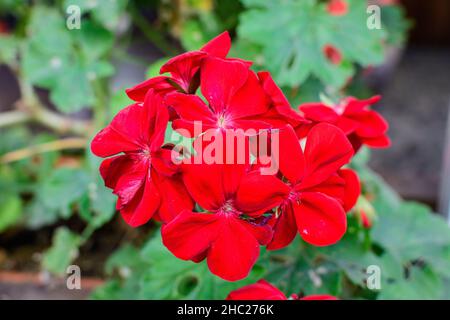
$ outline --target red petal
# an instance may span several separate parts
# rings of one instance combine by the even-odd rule
[[[96,155],[100,157],[108,157],[123,152],[140,150],[142,148],[139,139],[139,134],[137,129],[136,131],[136,123],[140,123],[142,118],[142,106],[135,104],[122,110],[115,116],[110,125],[100,131],[94,138],[91,143],[91,151]]]
[[[338,114],[332,108],[321,103],[306,103],[299,106],[299,110],[304,114],[305,118],[316,122],[320,122],[335,123],[339,118]]]
[[[339,49],[338,50],[335,46],[328,44],[323,47],[323,53],[328,60],[333,64],[337,65],[341,63],[343,59],[342,54]]]
[[[144,108],[148,108],[148,114],[149,112],[148,120],[144,121],[148,121],[149,129],[144,126],[141,130],[148,130],[150,135],[147,144],[151,145],[150,146],[150,151],[154,152],[160,149],[164,142],[167,126],[169,119],[169,112],[163,103],[161,95],[154,94],[154,91],[150,91],[144,102]],[[145,133],[141,134],[145,137]]]
[[[169,149],[161,149],[151,153],[151,164],[157,173],[161,175],[170,176],[180,171],[180,167],[173,162],[172,157],[173,156],[172,152],[176,152]]]
[[[271,241],[267,246],[267,250],[276,250],[281,249],[285,247],[291,243],[294,239],[298,231],[295,218],[291,204],[289,203],[282,207],[281,211],[281,215],[276,219],[274,229],[274,233],[273,237]]]
[[[385,119],[379,114],[375,111],[371,110],[366,110],[368,111],[361,112],[357,114],[352,114],[352,119],[359,122],[360,125],[356,132],[357,135],[362,137],[373,138],[383,135],[388,129],[388,125]]]
[[[208,101],[216,114],[224,111],[235,94],[244,84],[246,82],[249,72],[248,67],[240,61],[224,60],[219,58],[209,57],[204,60],[201,72],[201,90],[203,95]]]
[[[143,102],[148,91],[151,89],[160,94],[165,94],[172,91],[175,91],[176,89],[173,85],[168,82],[169,77],[163,76],[158,76],[149,79],[133,87],[125,90],[129,98],[137,102]]]
[[[346,215],[341,205],[336,200],[321,193],[305,192],[301,194],[300,203],[293,203],[294,211],[298,229],[303,240],[313,245],[322,246],[332,245],[340,240],[346,231],[347,225]]]
[[[200,51],[191,51],[179,55],[171,59],[162,66],[160,72],[161,74],[169,72],[176,81],[186,93],[190,92],[191,81],[192,81],[196,73],[199,69],[201,62],[207,54]]]
[[[260,115],[268,111],[269,101],[266,94],[261,86],[255,73],[251,71],[248,71],[248,76],[246,81],[244,85],[232,96],[228,106],[227,107],[227,114],[229,114],[232,119],[237,119],[245,117]]]
[[[359,126],[359,123],[356,121],[351,119],[344,116],[340,116],[336,122],[334,124],[344,132],[344,134],[348,135],[355,131]]]
[[[217,237],[213,243],[208,254],[207,260],[210,271],[214,274],[228,281],[235,281],[240,280],[246,277],[257,260],[260,251],[258,242],[253,234],[244,226],[247,222],[233,218],[222,218],[222,227]]]
[[[244,118],[232,121],[232,128],[235,129],[241,129],[245,131],[254,133],[255,132],[258,134],[259,131],[271,128],[271,124],[267,121],[261,117],[255,117],[255,119],[261,119],[259,120],[254,120],[251,118]]]
[[[228,32],[226,31],[225,31],[211,40],[200,49],[200,51],[202,51],[214,56],[221,58],[225,58],[227,55],[231,47],[231,39]]]
[[[212,211],[218,210],[226,201],[230,195],[236,192],[240,180],[238,180],[243,173],[242,166],[229,164],[205,164],[207,163],[197,164],[194,163],[190,164],[182,164],[183,180],[189,192],[196,202],[204,209]],[[226,178],[224,172],[228,172]],[[231,173],[237,174],[234,177]],[[196,161],[193,157],[192,162]]]
[[[162,226],[162,240],[164,245],[177,257],[184,260],[191,260],[202,255],[209,250],[210,246],[217,238],[220,232],[222,225],[218,215],[214,214],[200,213],[195,213],[188,211],[184,211],[167,224]]]
[[[149,166],[148,160],[140,159],[137,157],[130,158],[130,161],[127,161],[126,166],[122,165],[117,168],[109,168],[112,169],[119,169],[121,173],[115,184],[114,190],[114,194],[118,195],[121,201],[122,205],[128,204],[135,196],[138,191],[145,182],[146,178],[148,174]]]
[[[279,148],[278,152],[272,147],[272,155],[273,156],[277,157],[277,152],[279,159],[279,167],[282,174],[292,183],[299,181],[303,176],[305,172],[305,160],[303,152],[299,141],[295,132],[291,126],[287,125],[279,130]],[[276,138],[274,138],[275,132],[272,135],[272,146],[276,143]]]
[[[149,221],[159,207],[161,199],[158,190],[151,179],[149,174],[147,178],[143,187],[141,187],[140,191],[136,193],[133,199],[125,206],[120,210],[121,214],[124,219],[129,225],[133,227],[137,227]]]
[[[367,107],[377,103],[381,100],[381,96],[377,95],[365,100],[359,100],[353,97],[349,97],[344,101],[343,102],[345,105],[345,109],[344,114],[350,114],[363,111]]]
[[[287,300],[286,296],[277,288],[268,282],[264,280],[259,280],[257,283],[245,286],[239,289],[233,291],[227,296],[226,300]]]
[[[201,99],[201,98],[195,95],[190,95],[179,93],[171,93],[166,98],[166,104],[172,106],[176,111],[182,120],[195,121],[200,121],[206,124],[216,124],[217,122],[216,117],[208,107]]]
[[[374,138],[361,138],[362,142],[368,146],[374,148],[385,148],[390,146],[391,144],[391,140],[385,135]]]
[[[346,1],[347,0],[329,0],[327,7],[327,10],[330,15],[338,16],[345,15],[348,11],[348,5]]]
[[[356,203],[361,192],[361,188],[359,179],[355,171],[348,169],[341,169],[338,173],[345,181],[345,185],[343,203],[344,210],[347,212],[353,208]]]
[[[167,223],[173,220],[177,215],[186,210],[192,210],[194,206],[193,201],[186,189],[183,183],[180,175],[176,175],[171,177],[158,177],[158,185],[159,191],[161,195],[162,200],[161,205],[158,212],[161,219],[163,223]]]
[[[304,191],[311,192],[320,192],[325,194],[337,200],[343,205],[345,196],[345,183],[346,183],[345,179],[338,174],[335,173],[326,180],[318,185],[310,188],[304,189]]]
[[[117,156],[105,159],[101,164],[99,169],[101,177],[102,177],[105,183],[105,186],[109,188],[114,189],[118,179],[120,178],[120,176],[125,169],[121,168],[127,168],[130,158],[124,155],[120,155],[122,156]]]
[[[312,128],[308,135],[304,153],[305,157],[306,168],[305,177],[301,184],[302,188],[312,187],[324,181],[344,165],[349,162],[353,154],[353,149],[351,144],[341,130],[334,126],[329,124],[321,123]]]
[[[101,157],[106,157],[117,154],[121,152],[128,152],[146,149],[151,146],[152,151],[160,147],[164,138],[164,134],[168,120],[168,112],[166,107],[162,105],[161,98],[151,90],[147,93],[144,104],[133,104],[122,110],[115,116],[109,125],[98,133],[94,138],[91,144],[91,149],[94,154]]]
[[[280,180],[274,176],[267,175],[263,175],[258,171],[253,171],[243,177],[236,195],[236,200],[235,205],[238,210],[252,216],[259,215],[279,205],[287,196],[289,192],[289,187]]]
[[[287,99],[281,90],[276,84],[273,80],[269,72],[258,72],[258,76],[260,80],[262,86],[267,95],[270,97],[272,104],[276,112],[284,118],[290,124],[294,127],[304,122],[305,120],[303,117],[292,109]]]

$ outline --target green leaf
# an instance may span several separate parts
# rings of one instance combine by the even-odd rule
[[[14,62],[15,62],[18,52],[18,48],[19,42],[14,36],[10,36],[0,35],[0,46],[3,50],[0,50],[0,61],[1,63],[10,64]]]
[[[248,277],[244,280],[233,282],[228,282],[212,275],[207,266],[206,261],[197,264],[193,262],[180,260],[172,255],[162,244],[161,238],[159,234],[153,238],[143,247],[141,255],[149,263],[149,267],[143,275],[140,284],[141,286],[140,297],[144,299],[223,299],[227,296],[229,292],[245,285],[256,282],[263,274],[261,267],[255,266]]]
[[[29,204],[27,204],[24,210],[25,220],[26,227],[33,230],[36,230],[44,226],[47,226],[57,222],[60,217],[60,213],[58,209],[52,208],[45,206],[38,200],[37,201],[33,201]]]
[[[21,66],[25,77],[27,80],[36,85],[46,88],[51,88],[58,84],[58,79],[63,78],[65,73],[65,70],[69,68],[74,57],[69,53],[63,53],[65,54],[43,52],[39,47],[30,42],[24,44],[24,48],[22,52],[23,57]]]
[[[450,245],[450,230],[443,219],[433,214],[426,206],[412,202],[405,202],[396,211],[390,212],[378,212],[379,216],[378,222],[373,226],[372,236],[374,241],[386,249],[401,262],[407,262],[418,259],[424,259],[432,265],[434,260],[442,255],[442,250]]]
[[[78,254],[78,247],[80,244],[80,237],[64,227],[59,227],[56,231],[54,235],[52,243],[52,247],[45,252],[43,258],[42,264],[45,269],[55,274],[60,275],[64,274],[68,266],[77,258]]]
[[[94,103],[94,97],[91,84],[88,78],[88,75],[80,66],[74,65],[64,69],[64,76],[60,77],[58,83],[56,84],[51,92],[50,96],[52,100],[58,107],[61,111],[69,113],[77,111]],[[74,83],[78,84],[74,90]]]
[[[266,66],[272,73],[278,84],[282,86],[297,87],[312,76],[316,76],[325,85],[339,88],[344,85],[348,78],[354,74],[354,63],[365,65],[378,64],[383,61],[382,40],[385,36],[383,30],[369,30],[366,26],[366,3],[358,0],[349,0],[349,11],[346,15],[338,17],[329,15],[325,9],[325,4],[314,0],[287,0],[282,2],[243,1],[248,8],[240,17],[240,24],[238,28],[238,36],[245,41],[249,41],[262,46]],[[332,45],[342,52],[344,60],[341,64],[335,65],[329,62],[323,54],[324,45]]]
[[[62,13],[54,9],[42,6],[35,6],[28,27],[28,38],[22,47],[22,57],[21,67],[27,80],[37,86],[50,90],[50,98],[60,111],[69,113],[78,111],[85,107],[90,107],[95,101],[91,83],[93,80],[110,76],[115,72],[113,66],[105,60],[100,60],[112,50],[114,38],[111,32],[87,20],[80,30],[68,30]],[[73,88],[76,83],[76,90]]]
[[[72,40],[71,35],[66,26],[64,17],[59,11],[49,7],[38,5],[33,8],[30,20],[27,27],[27,30],[29,34],[31,43],[44,53],[54,55],[64,55],[70,53],[72,49]]]
[[[429,268],[412,267],[409,272],[408,279],[399,281],[391,281],[393,282],[383,284],[379,294],[378,299],[385,300],[389,299],[412,300],[442,299],[443,290],[443,284],[441,279]]]
[[[97,25],[90,21],[83,22],[82,28],[78,30],[71,30],[76,40],[80,45],[83,55],[87,61],[95,61],[103,56],[109,52],[112,48],[114,44],[114,38],[113,34],[109,31]]]
[[[0,197],[0,233],[14,225],[21,219],[22,215],[22,204],[21,200],[17,195],[11,194],[2,194]]]
[[[53,171],[51,175],[44,181],[37,191],[37,195],[42,205],[48,208],[58,210],[61,216],[65,218],[69,217],[71,213],[70,205],[80,198],[84,193],[88,191],[89,179],[88,175],[81,169],[65,168],[61,168]]]

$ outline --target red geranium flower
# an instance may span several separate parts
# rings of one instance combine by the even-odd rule
[[[327,10],[330,15],[337,16],[341,16],[347,14],[348,10],[348,5],[346,1],[344,0],[329,0],[328,4],[327,5]]]
[[[269,99],[261,86],[255,73],[249,69],[249,65],[241,61],[211,57],[206,57],[203,63],[201,71],[201,92],[210,105],[208,105],[198,96],[176,92],[168,95],[165,102],[174,108],[180,118],[173,121],[174,130],[181,128],[189,131],[190,136],[194,136],[194,122],[201,122],[203,132],[210,129],[244,129],[257,129],[271,127],[267,122],[261,121],[257,118],[269,110]]]
[[[194,94],[199,84],[199,70],[202,60],[208,55],[225,58],[229,51],[231,46],[231,40],[228,32],[224,32],[210,41],[198,51],[187,52],[179,55],[171,59],[161,67],[160,73],[170,73],[170,76],[159,76],[151,78],[125,91],[131,99],[138,102],[142,102],[148,90],[153,89],[158,93],[164,94],[177,91]]]
[[[198,262],[206,258],[209,268],[213,274],[230,281],[234,281],[246,277],[259,256],[259,246],[267,244],[272,239],[272,228],[266,223],[267,219],[263,214],[280,204],[283,199],[287,194],[288,188],[274,176],[262,175],[257,171],[252,171],[247,164],[191,164],[182,166],[183,180],[190,194],[199,205],[208,212],[198,212],[184,211],[169,223],[162,227],[162,237],[164,245],[178,258]]]
[[[380,148],[390,146],[390,141],[386,134],[388,128],[388,124],[380,114],[373,110],[369,109],[369,106],[375,104],[380,100],[381,96],[375,96],[366,100],[361,100],[351,97],[344,99],[339,105],[333,106],[329,106],[323,103],[309,103],[300,105],[299,110],[307,120],[309,120],[313,123],[309,125],[301,125],[295,130],[300,137],[304,137],[313,126],[315,124],[322,122],[333,124],[340,128],[347,135],[356,152],[363,144],[371,147]]]
[[[144,224],[157,212],[160,219],[166,222],[183,209],[191,209],[193,204],[182,183],[177,173],[177,169],[171,161],[171,150],[161,147],[164,142],[164,135],[168,121],[168,110],[162,106],[161,98],[151,90],[147,93],[144,103],[136,103],[120,111],[108,126],[99,132],[94,138],[91,144],[91,149],[94,154],[101,157],[111,157],[101,162],[100,171],[107,187],[111,188],[118,197],[117,206],[126,222],[134,227]]]
[[[226,300],[289,300],[284,293],[274,286],[268,282],[262,279],[257,282],[257,283],[245,286],[239,289],[233,291],[227,296]],[[296,294],[292,294],[290,297],[291,300],[337,300],[337,298],[333,296],[329,295],[313,295],[307,296],[300,298]]]
[[[357,187],[350,184],[355,181],[353,175],[338,170],[344,165],[349,162],[353,154],[352,146],[342,131],[334,126],[323,123],[312,128],[307,136],[304,152],[292,127],[287,126],[279,131],[279,168],[285,182],[289,189],[289,193],[280,207],[279,216],[275,220],[275,232],[272,241],[268,246],[269,249],[278,249],[290,244],[298,231],[305,241],[311,244],[321,246],[334,244],[342,237],[346,230],[346,216],[343,206],[351,206],[357,200],[353,198],[360,192],[344,192]]]

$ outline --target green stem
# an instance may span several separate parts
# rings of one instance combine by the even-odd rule
[[[104,83],[99,80],[92,81],[93,90],[95,95],[95,102],[93,106],[94,114],[94,124],[95,128],[100,128],[104,126],[107,120],[108,112],[108,94],[106,91],[107,89]]]
[[[165,54],[170,56],[178,53],[168,42],[161,33],[155,30],[153,26],[149,23],[145,17],[141,15],[141,14],[135,5],[130,5],[129,12],[133,20],[136,25],[143,33],[149,41]]]

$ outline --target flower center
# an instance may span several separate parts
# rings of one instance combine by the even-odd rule
[[[288,199],[292,201],[297,200],[299,196],[299,193],[293,190],[291,191],[290,192],[288,196]]]
[[[234,208],[233,201],[228,199],[218,211],[217,213],[222,214],[226,216],[230,216],[239,215],[239,211]]]
[[[218,116],[217,125],[219,128],[223,128],[225,129],[227,125],[227,120],[225,114],[222,114]]]

